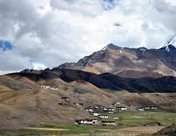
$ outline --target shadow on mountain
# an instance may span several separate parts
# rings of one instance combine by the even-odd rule
[[[176,77],[170,77],[152,78],[148,78],[150,77],[144,78],[124,78],[108,73],[101,74],[99,75],[91,73],[78,70],[76,70],[55,68],[51,70],[47,69],[43,71],[25,70],[19,73],[8,74],[12,77],[18,77],[16,76],[22,77],[26,77],[34,81],[46,80],[46,81],[51,79],[58,78],[59,78],[67,82],[73,82],[71,81],[81,80],[86,81],[102,89],[107,89],[111,90],[118,91],[126,90],[130,92],[147,93],[159,92],[162,93],[175,93],[176,91]]]

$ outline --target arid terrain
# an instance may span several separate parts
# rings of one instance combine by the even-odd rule
[[[1,76],[0,79],[0,111],[1,109],[0,115],[4,117],[0,121],[0,128],[16,128],[32,126],[37,126],[41,124],[66,123],[74,123],[75,119],[86,118],[91,118],[92,116],[84,109],[87,107],[93,105],[100,105],[112,107],[113,102],[119,102],[127,107],[131,111],[138,110],[138,108],[148,105],[156,105],[158,108],[158,110],[166,111],[170,111],[174,112],[176,108],[176,93],[133,93],[126,91],[118,91],[106,90],[99,88],[92,84],[88,82],[79,80],[78,81],[66,82],[58,78],[57,79],[41,80],[37,81],[37,82],[25,77],[13,76],[13,78],[10,76]],[[68,100],[62,99],[67,96]]]
[[[134,78],[130,78],[130,73],[129,77],[123,76],[124,70],[120,75],[110,71],[95,72],[91,73],[92,69],[96,68],[93,64],[90,71],[89,67],[92,63],[97,65],[97,62],[84,59],[84,62],[87,61],[86,65],[80,69],[80,67],[65,69],[70,67],[70,64],[63,64],[63,65],[52,69],[38,70],[26,69],[20,72],[8,74],[0,76],[0,116],[3,117],[0,121],[0,129],[2,130],[2,134],[5,134],[7,129],[14,130],[18,129],[19,133],[25,133],[29,134],[32,132],[51,132],[49,131],[57,132],[64,131],[63,134],[67,133],[71,134],[80,133],[86,134],[91,133],[92,130],[97,133],[101,133],[105,130],[104,134],[123,135],[125,136],[130,134],[135,136],[139,134],[152,134],[166,126],[170,125],[175,122],[176,112],[176,77],[170,75],[174,75],[175,62],[171,70],[167,70],[171,67],[168,63],[165,67],[162,72],[168,71],[165,76],[152,72],[146,76],[144,71],[141,73],[137,72],[137,74]],[[116,56],[121,55],[116,52],[120,51],[118,46],[116,50],[115,45],[109,45],[106,50],[101,51],[109,54],[111,58],[116,60]],[[121,56],[118,60],[118,64],[110,67],[120,68],[118,66],[121,62],[125,62],[121,68],[128,67],[126,58]],[[97,51],[93,56],[102,63],[102,58],[104,63],[110,66],[108,60],[106,60],[107,54],[97,58]],[[134,55],[134,49],[124,49],[125,55]],[[161,60],[155,68],[162,68]],[[99,68],[106,68],[103,63]],[[148,58],[144,59],[149,63],[154,63],[147,60]],[[138,65],[139,59],[135,65]],[[140,68],[145,66],[139,65]],[[132,74],[136,74],[133,70]],[[151,56],[151,49],[149,53]],[[111,72],[109,73],[102,73],[104,72]],[[135,69],[132,66],[131,69]],[[85,122],[90,124],[85,124]]]

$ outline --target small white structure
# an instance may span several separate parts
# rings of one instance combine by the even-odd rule
[[[95,111],[91,108],[87,108],[86,111],[88,112],[92,112]]]
[[[114,106],[116,106],[121,104],[122,103],[118,101],[111,104]]]
[[[127,111],[129,109],[127,107],[119,106],[115,108],[119,111]]]
[[[103,112],[107,113],[111,114],[109,113],[115,113],[113,112],[117,109],[113,108],[103,108]]]
[[[107,126],[115,126],[116,125],[116,121],[102,121],[102,125]]]
[[[44,89],[55,90],[53,91],[59,90],[59,88],[48,86],[46,86],[42,85],[41,88]]]
[[[79,120],[75,120],[76,124],[90,125],[93,125],[98,123],[97,119],[81,119]]]
[[[99,113],[97,113],[95,112],[94,111],[93,116],[97,117],[101,114]]]
[[[121,109],[122,111],[126,111],[129,110],[125,107],[122,107]]]
[[[115,117],[112,119],[117,120],[119,119],[119,117]]]
[[[108,113],[112,114],[113,113],[114,113],[116,109],[114,108],[108,108]]]
[[[107,111],[108,110],[105,106],[103,109],[103,111]]]
[[[108,119],[108,115],[104,114],[97,116],[101,119]]]
[[[157,110],[158,109],[157,106],[146,106],[145,105],[144,110]]]
[[[138,111],[142,111],[140,112],[144,111],[144,108],[139,108]]]

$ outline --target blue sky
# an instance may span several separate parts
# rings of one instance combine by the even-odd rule
[[[13,46],[11,42],[7,40],[0,40],[0,50],[5,51],[12,50],[14,46]]]
[[[0,73],[5,73],[8,71],[16,71],[28,68],[36,68],[38,69],[48,67],[52,68],[66,62],[73,62],[79,60],[80,58],[93,52],[101,49],[109,43],[113,43],[119,46],[135,47],[144,46],[148,48],[158,48],[164,45],[164,44],[170,37],[176,33],[176,1],[172,0],[36,0],[0,0],[0,40],[7,40],[11,42],[9,48],[0,46],[0,50],[8,50],[0,54],[0,66]],[[15,48],[11,48],[11,44],[15,46]]]
[[[117,6],[118,2],[118,0],[102,0],[101,2],[103,7],[104,7],[105,10],[111,10]]]

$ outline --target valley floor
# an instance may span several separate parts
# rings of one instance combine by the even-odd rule
[[[137,136],[141,135],[141,136],[145,135],[146,136],[150,136],[150,135],[155,133],[163,128],[164,127],[158,126],[146,126],[144,127],[134,127],[119,129],[112,129],[114,130],[108,129],[100,129],[96,131],[93,130],[88,133],[70,133],[69,130],[48,128],[32,128],[24,130],[19,130],[17,131],[13,130],[9,131],[7,130],[3,130],[0,132],[0,136],[20,136],[18,135],[25,136],[29,136],[27,135],[34,136],[42,136],[44,135],[49,136],[53,135],[51,136]]]
[[[176,122],[176,113],[166,112],[147,112],[143,111],[145,112],[127,112],[115,113],[111,115],[111,118],[116,117],[120,118],[117,121],[118,126],[108,126],[94,125],[90,126],[86,125],[66,124],[65,125],[59,124],[48,124],[42,125],[39,127],[29,127],[16,130],[0,130],[0,136],[20,136],[18,135],[25,136],[29,136],[27,135],[34,136],[85,136],[136,136],[140,135],[143,136],[148,136],[160,130],[166,126],[168,126]]]

